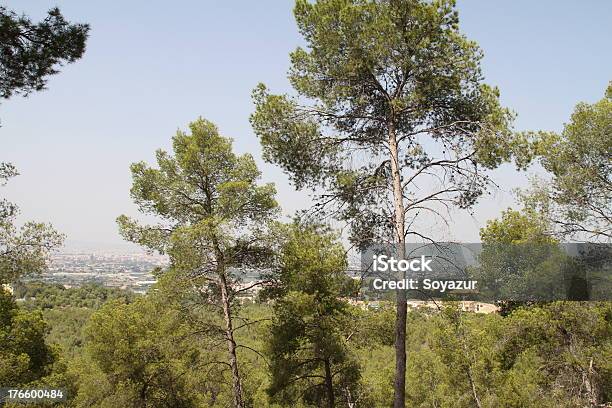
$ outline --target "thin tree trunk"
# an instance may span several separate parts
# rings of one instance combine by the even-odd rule
[[[394,392],[394,408],[405,408],[405,394],[406,372],[407,359],[406,348],[406,334],[407,306],[406,295],[405,291],[397,290],[396,309],[395,342],[395,369]]]
[[[476,386],[473,375],[472,368],[472,361],[474,361],[473,353],[470,353],[466,343],[465,329],[462,323],[462,315],[460,310],[456,318],[456,323],[457,333],[463,354],[466,358],[466,372],[471,389],[473,399],[477,407],[478,408],[482,408],[482,407],[477,391]]]
[[[332,376],[330,363],[329,358],[324,359],[325,373],[325,381],[328,404],[328,408],[335,408],[335,402],[333,386],[333,380]]]
[[[236,350],[237,346],[233,334],[233,327],[231,311],[231,300],[229,297],[226,275],[222,273],[220,274],[221,288],[221,296],[222,300],[225,325],[225,333],[227,342],[229,357],[229,362],[231,367],[233,384],[233,388],[234,404],[235,408],[244,408],[242,393],[241,379],[240,378]]]
[[[145,407],[147,406],[147,401],[146,403],[147,398],[146,398],[148,386],[148,384],[145,378],[145,382],[143,386],[141,387],[140,392],[140,404],[137,404],[144,408]]]
[[[590,407],[594,407],[598,406],[599,402],[599,394],[598,389],[596,383],[593,379],[595,372],[593,368],[593,358],[591,358],[587,372],[583,372],[583,381],[585,385],[588,402]]]
[[[482,406],[476,390],[476,387],[473,379],[471,367],[468,365],[467,369],[467,373],[471,388],[473,398],[478,408],[482,408]]]
[[[405,408],[406,356],[406,332],[407,310],[406,293],[403,289],[396,292],[396,315],[395,338],[395,361],[394,400],[394,408]],[[395,241],[397,245],[397,252],[399,259],[405,258],[405,217],[404,210],[403,193],[397,141],[394,126],[389,126],[389,145],[393,187],[394,205],[394,220],[396,236]],[[400,276],[399,279],[406,278]]]

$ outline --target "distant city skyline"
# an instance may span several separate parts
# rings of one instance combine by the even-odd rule
[[[14,162],[21,174],[0,190],[0,194],[21,207],[20,220],[48,221],[67,236],[67,247],[91,246],[87,249],[118,247],[136,249],[136,245],[125,243],[119,235],[114,220],[119,214],[138,215],[129,195],[131,182],[129,164],[141,160],[152,162],[156,148],[170,149],[170,140],[178,128],[183,129],[200,115],[216,123],[222,135],[233,137],[237,153],[253,153],[263,174],[261,182],[274,182],[278,190],[277,198],[287,216],[310,204],[306,194],[295,192],[280,169],[261,160],[261,148],[247,121],[253,107],[249,95],[258,82],[265,82],[274,93],[292,92],[285,76],[289,63],[289,52],[302,43],[291,13],[293,2],[205,2],[187,1],[171,9],[163,2],[86,2],[71,0],[52,2],[10,0],[5,6],[38,21],[55,4],[70,21],[91,23],[91,31],[84,59],[61,69],[61,73],[49,79],[48,89],[25,98],[15,97],[0,104],[0,161]],[[458,1],[461,32],[476,41],[484,51],[483,70],[487,83],[500,87],[502,103],[517,113],[516,130],[561,130],[578,101],[592,102],[601,99],[611,75],[612,57],[610,51],[612,1],[573,2],[479,1]],[[528,173],[516,173],[509,164],[493,172],[493,180],[501,187],[476,206],[473,217],[465,212],[457,212],[450,230],[440,232],[448,239],[477,242],[479,228],[509,206],[515,206],[512,190],[527,185],[527,175],[538,172],[537,166]]]
[[[131,290],[140,293],[145,293],[156,280],[152,273],[155,268],[165,268],[168,264],[168,258],[157,254],[139,253],[102,253],[77,252],[73,253],[57,253],[52,255],[48,270],[39,276],[33,277],[32,280],[55,284],[60,284],[66,287],[72,287],[90,283],[100,284],[105,286]]]

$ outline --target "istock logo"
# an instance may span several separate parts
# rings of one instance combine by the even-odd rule
[[[408,271],[419,272],[417,271],[426,272],[424,271],[433,272],[429,265],[432,261],[432,259],[427,259],[423,254],[420,258],[409,260],[402,259],[398,260],[393,257],[389,257],[386,255],[373,255],[373,272],[406,272]]]

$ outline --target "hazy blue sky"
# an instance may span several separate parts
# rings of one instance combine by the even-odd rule
[[[50,2],[21,0],[4,2],[10,8],[39,20],[47,9],[57,4],[70,20],[91,23],[91,33],[84,58],[49,80],[49,89],[26,98],[17,97],[0,104],[0,160],[16,163],[21,173],[1,193],[21,206],[24,219],[50,221],[69,237],[68,243],[87,242],[97,245],[121,243],[114,220],[120,213],[137,214],[129,197],[131,161],[152,160],[155,148],[168,148],[172,134],[200,115],[216,123],[223,134],[234,138],[236,151],[254,153],[263,171],[263,180],[277,183],[279,201],[288,213],[307,205],[305,195],[295,193],[280,170],[259,160],[260,148],[247,119],[253,108],[249,94],[258,82],[264,82],[275,92],[290,91],[285,76],[288,66],[288,53],[301,43],[292,18],[292,1],[87,1],[77,0]],[[503,103],[517,113],[516,129],[560,130],[577,102],[599,100],[612,76],[612,1],[520,1],[466,0],[458,2],[462,31],[485,51],[484,70],[487,82],[500,87]],[[474,216],[459,216],[451,233],[456,239],[475,240],[484,222],[512,204],[512,189],[525,184],[525,174],[517,174],[508,166],[493,173],[501,189],[477,206]]]

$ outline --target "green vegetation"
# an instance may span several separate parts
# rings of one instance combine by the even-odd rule
[[[0,78],[0,97],[7,99],[16,93],[26,96],[32,92],[44,89],[48,77],[58,73],[58,67],[64,64],[74,62],[82,57],[84,51],[89,29],[88,24],[74,24],[66,21],[58,8],[54,8],[48,11],[44,20],[38,23],[33,23],[26,15],[19,15],[0,5],[0,67],[2,74]]]
[[[3,198],[0,198],[0,284],[7,284],[16,281],[25,276],[39,274],[46,268],[48,257],[51,251],[61,245],[63,241],[63,236],[55,231],[49,224],[29,221],[18,228],[15,224],[19,210],[17,206]],[[19,174],[12,164],[0,162],[0,187],[4,186],[9,179]]]
[[[270,330],[271,337],[268,343],[267,352],[270,361],[271,381],[268,391],[273,401],[277,401],[286,406],[293,406],[300,400],[307,405],[333,407],[354,403],[359,397],[357,389],[360,375],[358,364],[349,351],[345,334],[349,316],[349,304],[338,296],[348,295],[346,282],[348,278],[345,273],[347,262],[344,249],[334,236],[312,226],[302,227],[294,225],[288,228],[286,240],[281,251],[279,263],[279,286],[275,289],[283,295],[277,297],[273,310],[274,315]]]
[[[379,309],[364,309],[349,302],[359,288],[345,275],[348,255],[333,230],[301,219],[285,225],[274,220],[276,209],[272,185],[257,186],[258,171],[251,157],[233,155],[230,141],[220,136],[213,124],[201,119],[190,125],[191,134],[179,132],[174,139],[174,156],[158,151],[158,169],[139,163],[132,167],[134,178],[133,197],[143,211],[159,215],[166,223],[145,227],[123,216],[118,219],[125,237],[171,256],[170,268],[155,271],[158,281],[144,297],[95,285],[70,288],[33,281],[14,282],[14,296],[2,289],[0,296],[0,385],[31,387],[61,387],[67,391],[68,400],[54,405],[68,408],[103,407],[389,407],[397,401],[396,382],[397,309],[393,301],[381,302]],[[612,302],[528,302],[502,303],[501,313],[483,314],[464,312],[454,302],[443,303],[438,310],[424,309],[407,312],[406,363],[405,404],[420,407],[599,407],[612,400]],[[548,214],[527,206],[521,211],[509,209],[481,230],[483,249],[478,273],[504,283],[520,272],[546,278],[555,268],[537,244],[553,247],[559,242]],[[265,267],[260,296],[254,303],[241,303],[240,293],[245,289],[240,279],[242,267]],[[534,249],[522,258],[496,249],[501,245],[531,245]],[[45,253],[18,252],[44,268]],[[18,267],[12,276],[27,276]]]
[[[104,287],[98,284],[86,284],[79,287],[67,288],[59,284],[46,284],[34,281],[31,281],[15,285],[14,292],[15,297],[19,299],[23,299],[25,307],[29,309],[36,308],[45,309],[73,307],[74,308],[84,308],[97,309],[105,302],[109,300],[120,300],[125,303],[129,303],[137,296],[133,293],[122,289]]]
[[[174,156],[159,149],[156,154],[158,168],[151,168],[143,162],[133,164],[131,168],[134,183],[130,193],[142,213],[155,215],[162,220],[159,225],[142,226],[123,215],[118,218],[121,232],[126,239],[169,255],[171,262],[170,272],[181,293],[176,295],[190,304],[185,315],[200,320],[202,308],[213,317],[204,316],[200,329],[216,336],[227,348],[227,357],[223,360],[231,367],[234,405],[244,407],[244,393],[237,350],[240,346],[235,339],[235,331],[246,326],[240,322],[239,307],[236,297],[241,276],[238,272],[243,269],[260,267],[271,254],[265,244],[265,228],[278,210],[274,197],[276,191],[272,184],[260,185],[256,184],[261,175],[251,154],[236,156],[232,150],[232,140],[221,136],[213,123],[201,118],[189,124],[191,135],[180,131],[172,138]]]
[[[425,310],[408,312],[409,334],[406,347],[412,357],[409,361],[406,391],[407,405],[427,407],[565,407],[592,406],[611,399],[612,307],[610,303],[555,302],[545,305],[515,308],[508,316],[467,313],[448,305],[441,311]],[[3,342],[3,382],[60,386],[70,389],[70,397],[63,407],[223,407],[233,404],[231,370],[222,362],[226,351],[215,347],[215,340],[191,322],[183,319],[178,305],[169,303],[162,280],[155,290],[131,303],[112,300],[97,310],[67,308],[49,310],[44,314],[52,333],[44,341],[45,325],[39,312],[28,312],[12,304],[10,332],[22,334],[9,346]],[[242,316],[249,321],[260,323],[237,333],[238,357],[242,362],[245,405],[256,407],[310,407],[329,406],[324,384],[324,364],[312,363],[313,352],[332,352],[332,366],[344,373],[334,377],[335,406],[386,407],[393,402],[394,350],[393,302],[378,310],[363,310],[337,301],[341,312],[324,317],[331,310],[303,303],[309,288],[287,292],[280,304],[243,306]],[[25,322],[38,330],[23,332],[20,328]],[[301,377],[305,382],[287,383],[289,379]],[[15,377],[15,367],[22,367],[22,376]],[[299,345],[303,349],[296,354],[289,351]],[[275,352],[261,355],[249,349]],[[72,353],[67,353],[67,344],[72,344]],[[302,357],[306,367],[296,364]],[[274,397],[268,400],[267,389]],[[86,321],[84,326],[73,323]],[[1,339],[8,338],[3,330]],[[88,310],[87,316],[78,310]]]
[[[499,90],[484,83],[480,65],[482,52],[476,43],[467,39],[459,30],[459,20],[453,1],[401,0],[397,1],[321,0],[314,2],[297,0],[294,12],[297,26],[307,45],[292,52],[289,79],[297,95],[274,95],[261,83],[253,93],[255,112],[251,117],[252,127],[262,143],[265,159],[282,167],[298,189],[309,188],[322,192],[315,199],[314,218],[331,217],[349,224],[351,242],[361,249],[371,243],[390,242],[398,245],[400,258],[404,258],[404,245],[411,236],[428,241],[432,217],[444,222],[449,207],[470,208],[491,184],[486,171],[511,158],[515,143],[510,127],[513,115],[499,104]],[[406,299],[404,291],[397,291],[395,402],[395,408],[405,407],[406,348]]]
[[[13,298],[5,290],[0,290],[0,384],[20,386],[35,382],[49,373],[54,359],[54,352],[45,342],[45,334],[47,326],[40,311],[29,312],[18,307]]]
[[[535,132],[511,133],[512,114],[499,104],[499,91],[482,82],[480,48],[461,34],[453,1],[297,0],[294,14],[307,46],[292,53],[289,78],[297,96],[272,95],[263,84],[254,91],[255,111],[250,120],[263,146],[264,158],[283,167],[298,188],[312,188],[318,195],[313,209],[287,225],[278,221],[279,210],[273,184],[258,184],[261,174],[251,154],[235,155],[231,139],[222,136],[214,124],[200,117],[172,138],[172,152],[156,151],[156,165],[133,163],[131,196],[143,215],[156,219],[149,226],[123,215],[116,220],[125,239],[169,256],[169,268],[154,270],[158,282],[143,296],[95,285],[68,288],[27,280],[47,269],[50,254],[64,239],[48,224],[28,222],[17,228],[17,206],[0,197],[0,387],[63,388],[67,401],[41,405],[71,408],[309,407],[530,408],[609,407],[612,402],[612,302],[532,301],[521,299],[516,277],[525,275],[548,290],[556,289],[560,238],[584,236],[598,240],[610,239],[611,88],[595,105],[580,104],[561,134]],[[470,208],[491,183],[485,171],[513,158],[520,169],[537,159],[552,179],[522,194],[523,210],[508,209],[480,230],[483,247],[479,265],[471,271],[488,284],[485,288],[520,300],[500,302],[500,313],[482,314],[464,312],[459,303],[443,302],[435,309],[408,310],[404,291],[398,291],[395,301],[380,301],[375,310],[352,302],[360,287],[346,275],[347,251],[326,221],[339,221],[348,226],[350,242],[359,250],[374,242],[405,243],[410,235],[429,243],[421,224],[453,207]],[[41,89],[60,63],[76,61],[83,54],[88,26],[68,24],[55,8],[40,25],[0,8],[2,39],[0,97]],[[13,165],[0,161],[0,187],[18,173]],[[245,284],[243,271],[257,268],[264,279]],[[244,302],[243,293],[260,288],[257,297]],[[583,270],[571,264],[578,279]]]
[[[0,378],[3,384],[64,387],[70,398],[58,407],[227,407],[235,403],[233,375],[223,335],[223,314],[198,306],[198,293],[185,284],[181,271],[170,270],[163,274],[147,295],[134,297],[119,291],[95,287],[64,289],[33,282],[17,290],[38,295],[19,306],[3,291]],[[346,255],[336,236],[324,227],[295,223],[273,227],[277,256],[270,260],[269,283],[259,302],[238,307],[234,339],[240,368],[243,406],[252,407],[389,407],[393,402],[395,318],[394,302],[383,302],[380,309],[362,309],[346,301],[355,289],[344,274]],[[442,305],[440,310],[422,309],[409,311],[406,349],[410,356],[407,367],[406,402],[411,407],[596,407],[612,398],[612,302],[553,302],[534,304],[513,304],[501,314],[479,314],[463,312],[452,302]],[[542,239],[542,224],[531,216],[509,210],[482,230],[483,243]]]
[[[521,195],[526,205],[546,214],[555,226],[555,233],[563,237],[580,236],[584,239],[609,241],[612,236],[612,209],[610,205],[612,198],[611,180],[612,164],[612,83],[610,83],[603,99],[593,104],[578,103],[573,114],[561,133],[546,132],[528,133],[526,138],[531,140],[531,149],[523,149],[531,158],[536,157],[552,177],[549,181],[534,179],[532,188]]]

